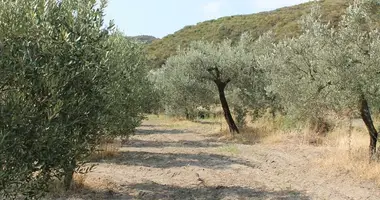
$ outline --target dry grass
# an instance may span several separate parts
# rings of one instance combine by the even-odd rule
[[[309,125],[305,124],[304,127],[286,131],[282,130],[278,122],[265,119],[259,119],[257,122],[250,124],[252,130],[247,132],[243,131],[242,136],[238,137],[251,138],[253,141],[268,144],[286,143],[317,146],[329,148],[330,153],[317,161],[326,171],[338,170],[336,172],[346,172],[351,174],[359,179],[375,181],[380,186],[380,162],[369,162],[368,154],[369,138],[366,128],[357,124],[350,127],[349,120],[348,119],[335,119],[335,128],[326,134],[319,134],[309,128]]]
[[[286,131],[280,130],[276,130],[270,131],[265,127],[245,127],[240,130],[240,134],[236,134],[235,136],[231,136],[228,130],[222,131],[222,135],[228,140],[240,143],[247,144],[254,144],[258,143],[272,145],[284,143],[282,144],[291,144],[308,145],[319,146],[323,145],[325,141],[325,137],[313,132],[306,128],[299,130]]]
[[[84,199],[109,199],[110,195],[116,193],[118,189],[118,185],[113,181],[109,179],[105,178],[99,179],[101,178],[90,178],[84,174],[74,174],[72,187],[69,191],[65,191],[62,182],[56,181],[52,184],[50,188],[49,193],[43,200],[58,199],[79,199],[77,200]]]
[[[279,143],[301,145],[310,145],[328,148],[331,151],[326,156],[317,160],[318,165],[324,168],[325,171],[331,171],[335,170],[339,173],[346,172],[362,180],[366,180],[375,181],[380,187],[380,162],[369,162],[368,153],[369,137],[366,129],[357,124],[350,127],[349,120],[334,118],[335,128],[325,134],[316,133],[307,123],[302,126],[294,126],[290,129],[284,128],[287,124],[286,119],[280,117],[273,120],[269,118],[263,117],[251,123],[246,127],[241,129],[241,134],[237,134],[233,137],[226,129],[220,133],[227,139],[231,141],[248,144],[262,143],[263,144],[275,145]]]
[[[324,158],[317,161],[324,169],[328,171],[335,170],[339,172],[344,172],[349,173],[357,177],[358,179],[375,181],[380,187],[380,163],[376,162],[369,163],[368,158],[368,147],[361,147],[363,148],[358,148],[351,151],[343,150],[337,150],[328,155]]]
[[[97,188],[92,186],[92,185],[88,183],[87,178],[87,174],[74,173],[72,185],[70,191],[65,191],[62,181],[57,180],[50,184],[48,199],[64,198],[65,197],[81,193],[87,190],[93,188]],[[121,145],[119,140],[103,139],[100,144],[97,151],[92,154],[89,159],[94,161],[113,158],[117,157],[120,154],[119,149]],[[98,184],[108,185],[103,183],[103,182],[98,180],[97,183]]]
[[[147,117],[149,121],[151,121],[159,123],[169,128],[174,128],[178,129],[183,128],[188,128],[194,126],[195,123],[191,121],[189,121],[184,118],[178,118],[172,117],[165,115],[148,115]]]
[[[74,173],[73,180],[73,182],[70,190],[68,191],[65,190],[63,185],[62,181],[58,180],[53,181],[50,185],[49,189],[49,193],[47,197],[47,199],[54,199],[66,197],[66,196],[78,193],[86,189],[85,180],[86,182],[87,175],[85,174]]]
[[[335,170],[346,172],[351,174],[362,180],[368,180],[375,181],[380,187],[380,162],[369,162],[368,154],[369,138],[368,134],[364,127],[353,127],[350,137],[349,130],[346,123],[346,126],[335,129],[333,132],[329,133],[325,140],[325,146],[333,147],[331,153],[318,161],[326,170],[337,169]]]
[[[89,159],[92,160],[101,160],[114,158],[120,155],[119,149],[121,145],[121,141],[113,140],[103,140],[96,151],[91,155]]]
[[[75,173],[73,177],[73,184],[72,189],[75,193],[76,192],[80,191],[84,189],[86,185],[85,184],[86,179],[87,175],[85,174],[83,174]]]
[[[264,115],[263,117],[256,120],[252,122],[248,119],[247,125],[240,129],[240,134],[236,134],[232,136],[227,129],[226,125],[220,134],[226,139],[232,141],[247,144],[253,144],[257,143],[268,144],[273,144],[286,143],[308,145],[320,146],[324,144],[324,135],[316,132],[312,129],[310,129],[308,124],[303,124],[301,125],[294,122],[283,116],[279,116],[274,119],[270,116]]]
[[[194,131],[194,128],[199,129],[201,133],[213,134],[220,131],[223,128],[225,128],[224,121],[224,119],[220,118],[214,118],[200,119],[192,121],[187,120],[184,118],[178,118],[172,117],[165,115],[148,115],[147,118],[150,122],[160,124],[160,126],[164,126],[165,128],[172,129],[193,129]]]

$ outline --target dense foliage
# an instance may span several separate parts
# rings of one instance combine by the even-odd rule
[[[50,182],[55,179],[63,180],[65,187],[70,188],[73,173],[95,149],[100,139],[107,135],[116,136],[131,134],[142,118],[141,113],[147,109],[150,98],[144,98],[148,95],[150,86],[146,77],[145,60],[140,46],[113,32],[112,27],[105,27],[103,23],[103,12],[106,1],[86,0],[72,0],[58,1],[54,0],[8,1],[0,1],[0,133],[0,195],[8,199],[21,195],[27,198],[34,198],[44,194]]]
[[[151,112],[157,105],[158,97],[153,90],[153,85],[148,79],[148,71],[146,63],[146,59],[142,45],[126,38],[121,33],[117,32],[109,37],[108,45],[110,46],[110,50],[107,56],[108,61],[107,62],[108,69],[107,70],[109,81],[104,91],[104,96],[106,96],[108,101],[107,113],[106,117],[103,121],[106,130],[105,133],[111,137],[118,136],[124,136],[134,132],[135,127],[139,126],[141,121],[144,118],[143,113]]]

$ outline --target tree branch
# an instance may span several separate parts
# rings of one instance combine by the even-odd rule
[[[218,68],[216,67],[211,67],[213,68],[208,68],[207,70],[213,77],[214,75],[215,80],[220,80],[220,72]],[[214,71],[215,73],[216,74],[213,73]]]

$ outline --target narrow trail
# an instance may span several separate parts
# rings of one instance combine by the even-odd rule
[[[144,122],[135,135],[120,150],[120,155],[116,158],[99,163],[95,170],[87,176],[86,183],[97,189],[102,189],[102,192],[89,189],[87,193],[81,196],[82,199],[145,199],[149,200],[164,199],[219,199],[223,200],[266,199],[329,199],[357,199],[380,200],[380,191],[373,183],[359,182],[345,172],[338,173],[334,170],[327,172],[318,166],[314,160],[328,152],[328,148],[290,145],[249,145],[226,143],[210,135],[210,130],[216,126],[203,124],[181,127],[177,127],[159,120],[150,120]]]

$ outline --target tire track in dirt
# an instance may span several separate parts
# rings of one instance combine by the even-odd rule
[[[327,172],[315,164],[314,159],[322,156],[328,152],[328,148],[319,148],[306,146],[276,145],[248,145],[225,143],[210,136],[213,126],[196,125],[185,127],[174,127],[159,121],[145,121],[134,136],[120,150],[120,155],[116,158],[100,162],[94,171],[87,175],[86,184],[93,187],[79,197],[83,199],[212,199],[326,199],[361,199],[376,200],[380,199],[380,191],[373,183],[356,181],[345,172],[337,173],[333,170]]]

